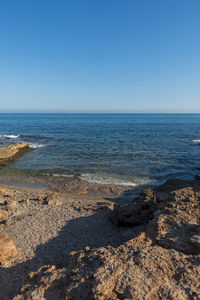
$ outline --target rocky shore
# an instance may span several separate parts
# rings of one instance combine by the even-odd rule
[[[171,180],[153,190],[149,188],[145,189],[136,197],[131,197],[131,190],[124,190],[121,195],[116,196],[107,190],[98,192],[90,189],[82,193],[78,190],[71,193],[58,188],[56,192],[48,188],[36,188],[13,186],[0,188],[0,291],[2,300],[15,299],[45,299],[49,300],[66,299],[200,299],[200,293],[199,285],[200,271],[200,180],[190,181]]]
[[[13,160],[26,152],[31,150],[31,149],[28,144],[22,143],[16,143],[18,144],[13,144],[5,147],[5,146],[0,148],[0,164],[9,161]]]

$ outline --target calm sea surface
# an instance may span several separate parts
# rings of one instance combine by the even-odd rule
[[[2,168],[0,172],[9,173],[22,173],[31,172],[35,174],[46,174],[54,176],[71,176],[77,173],[83,180],[105,183],[112,183],[130,185],[152,183],[159,183],[168,178],[179,178],[188,179],[193,178],[195,174],[199,174],[200,160],[200,128],[200,114],[76,114],[0,114],[0,142],[4,141],[8,143],[25,142],[29,143],[33,150],[7,166]]]

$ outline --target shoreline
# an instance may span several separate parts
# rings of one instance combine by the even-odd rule
[[[78,260],[74,261],[74,255],[82,255],[93,264],[101,261],[101,250],[106,256],[100,264],[104,264],[104,260],[113,257],[118,264],[119,255],[125,251],[133,251],[132,257],[138,257],[135,248],[139,244],[139,249],[154,251],[158,244],[151,235],[151,222],[147,220],[136,225],[130,227],[128,216],[133,210],[133,198],[138,204],[143,198],[141,191],[145,187],[132,188],[101,185],[88,183],[78,180],[68,180],[61,178],[47,178],[20,177],[21,182],[15,177],[8,177],[10,185],[3,184],[6,177],[0,174],[0,189],[6,186],[9,190],[10,196],[0,196],[0,208],[6,211],[8,215],[4,222],[0,222],[0,234],[5,234],[14,241],[18,252],[17,256],[1,263],[0,274],[3,279],[0,285],[0,289],[5,300],[16,299],[32,299],[30,295],[39,288],[41,300],[47,290],[55,289],[54,296],[43,298],[48,300],[55,299],[63,299],[63,287],[55,288],[54,282],[47,278],[45,285],[39,282],[44,280],[41,268],[49,269],[50,276],[55,276],[62,282],[60,272],[68,268],[66,264],[73,263],[73,267],[77,268],[84,278],[83,272],[95,272],[88,262],[84,267]],[[177,193],[178,197],[185,197],[192,200],[193,193],[197,194],[200,200],[200,180],[184,181],[174,179],[168,181],[164,184],[153,188],[157,197],[162,200],[155,210],[155,214],[163,209],[162,202],[167,204],[172,197],[173,193]],[[169,254],[168,261],[173,254],[165,249],[165,253],[160,262]],[[72,295],[72,299],[79,299],[80,293],[75,291]],[[179,265],[182,259],[175,245],[177,253],[177,264]],[[133,217],[133,221],[138,214],[140,221],[144,216],[140,214],[141,208]],[[102,299],[99,296],[88,298],[88,296],[82,299]],[[157,251],[166,248],[161,242]],[[188,281],[187,288],[196,289]],[[187,213],[182,221],[188,222]],[[34,275],[29,274],[37,274],[37,281],[33,281]],[[131,284],[127,284],[127,288],[132,289]],[[142,290],[142,285],[138,283],[138,288]],[[144,208],[148,211],[144,214],[149,215],[148,208]],[[130,279],[128,273],[125,281]],[[190,212],[193,219],[196,215]],[[178,214],[180,204],[176,208]],[[127,260],[126,254],[122,260]],[[96,254],[99,259],[93,259]],[[157,269],[154,276],[158,276]],[[154,207],[153,201],[150,207]],[[104,280],[102,274],[100,280]],[[29,288],[23,288],[28,284]],[[71,293],[69,287],[67,293]],[[140,270],[143,272],[143,265]],[[148,257],[147,252],[144,257]],[[110,299],[120,299],[116,297]]]
[[[133,186],[131,185],[127,185],[112,183],[114,184],[108,183],[100,183],[88,181],[76,175],[68,177],[48,175],[40,175],[40,176],[32,174],[28,175],[28,171],[26,175],[22,174],[0,174],[0,185],[25,187],[40,188],[48,188],[53,191],[58,191],[62,192],[82,194],[99,193],[106,196],[111,195],[115,196],[126,191],[126,190],[135,193],[134,191],[140,190],[146,187],[151,186],[150,184],[137,185]]]

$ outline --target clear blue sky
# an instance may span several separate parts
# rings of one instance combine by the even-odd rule
[[[94,111],[102,112],[200,112],[200,0],[79,0],[64,1],[38,0],[5,0],[0,2],[0,111],[33,111],[90,112]]]

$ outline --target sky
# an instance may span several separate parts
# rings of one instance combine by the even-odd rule
[[[140,112],[170,113],[183,112],[200,112],[200,0],[194,0],[83,0],[56,0],[8,0],[0,2],[0,112]]]

